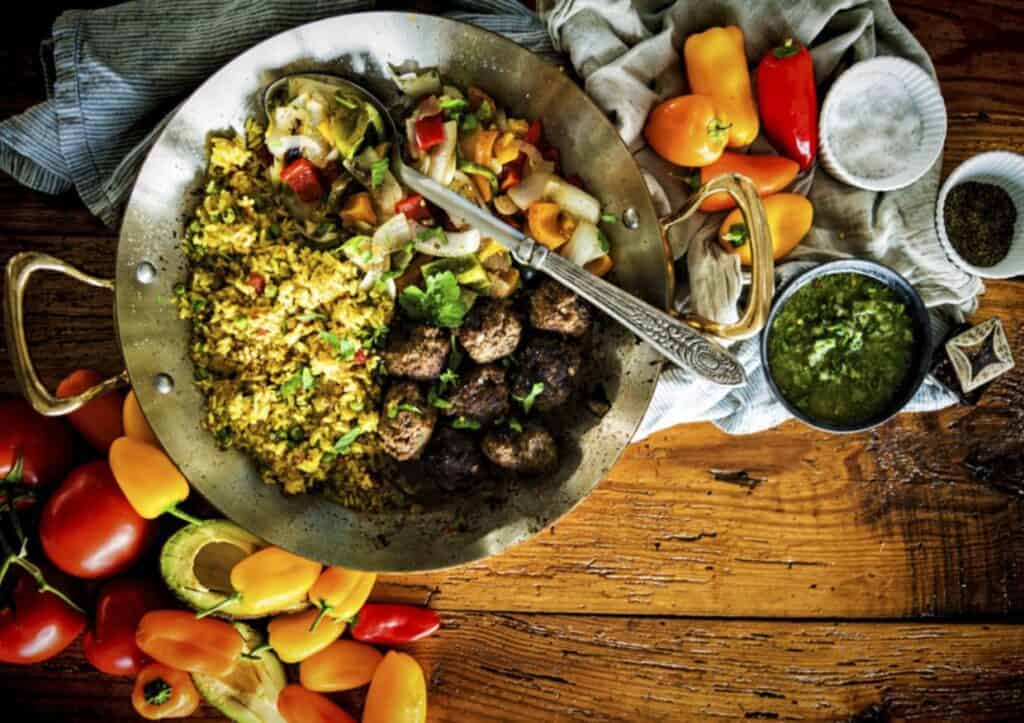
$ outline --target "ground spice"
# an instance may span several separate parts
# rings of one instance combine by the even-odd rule
[[[1012,199],[1006,190],[994,184],[970,181],[953,187],[946,198],[943,211],[946,233],[952,245],[964,260],[977,267],[990,267],[998,263],[1008,254],[1013,237],[1017,211]]]

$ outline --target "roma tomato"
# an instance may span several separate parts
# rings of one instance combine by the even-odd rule
[[[23,399],[12,399],[0,402],[0,479],[8,478],[13,482],[20,482],[28,486],[48,485],[61,479],[73,463],[73,440],[71,432],[63,420],[40,415]],[[16,478],[20,459],[20,480]]]
[[[110,675],[127,676],[136,675],[151,660],[138,647],[135,640],[138,623],[147,611],[164,607],[168,602],[159,586],[148,580],[132,578],[119,578],[106,583],[101,589],[97,598],[93,628],[87,631],[83,640],[84,655],[90,663],[99,670]]]
[[[85,617],[51,592],[39,592],[38,584],[29,574],[19,568],[11,568],[8,573],[16,578],[12,593],[12,604],[0,610],[0,663],[32,664],[46,660],[59,654],[73,642],[82,631],[86,623]]]
[[[124,435],[122,412],[125,396],[123,392],[116,390],[94,399],[79,409],[69,414],[68,418],[72,425],[89,443],[93,448],[102,453],[107,453],[113,440]],[[103,381],[103,377],[97,372],[87,369],[80,369],[67,376],[58,386],[56,392],[58,398],[70,397],[83,392]]]
[[[42,547],[49,559],[61,570],[77,577],[91,579],[108,577],[122,572],[137,561],[157,531],[157,524],[138,515],[119,488],[106,461],[96,461],[76,467],[61,484],[44,506],[39,525]]]

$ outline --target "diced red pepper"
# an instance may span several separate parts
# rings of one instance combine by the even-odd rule
[[[433,147],[442,143],[445,139],[444,122],[442,113],[422,118],[415,122],[415,133],[417,144],[420,150],[426,151]]]
[[[257,295],[262,295],[264,292],[266,284],[266,279],[260,274],[256,272],[251,272],[246,282],[255,290]]]
[[[281,174],[281,180],[291,187],[296,194],[303,202],[310,203],[319,201],[324,193],[324,189],[315,166],[308,159],[300,158],[286,167]]]
[[[367,360],[367,355],[364,349],[358,349],[354,354],[353,358],[353,362],[358,365],[364,364]]]
[[[541,141],[543,134],[543,128],[541,119],[537,118],[532,121],[525,137],[525,141],[537,147]]]
[[[409,220],[424,221],[432,219],[432,215],[430,210],[422,196],[418,194],[413,194],[395,203],[395,212],[399,214],[404,214]]]
[[[513,187],[521,181],[523,169],[527,158],[524,153],[520,153],[515,160],[505,164],[502,169],[500,189],[504,191]]]

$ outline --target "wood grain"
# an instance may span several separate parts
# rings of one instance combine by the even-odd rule
[[[1024,710],[1024,626],[885,623],[822,623],[466,613],[446,614],[441,633],[409,648],[428,676],[429,721],[672,721],[747,720],[862,721],[1013,720]],[[25,718],[3,718],[10,723],[60,721],[117,723],[137,720],[127,700],[132,681],[101,675],[86,663],[77,648],[48,663],[15,671],[0,666],[0,693],[7,710],[24,710]],[[205,723],[223,719],[206,705],[190,720]],[[360,693],[337,697],[353,714],[358,712]],[[39,697],[37,690],[61,692]]]

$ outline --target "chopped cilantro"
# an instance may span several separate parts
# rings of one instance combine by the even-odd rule
[[[522,425],[517,418],[513,417],[508,420],[508,425],[511,429],[517,433],[522,433],[523,429]]]
[[[347,361],[352,359],[357,351],[358,345],[350,339],[346,338],[341,340],[338,349],[339,354],[343,360]]]
[[[338,439],[334,446],[334,452],[340,455],[345,454],[348,452],[351,446],[362,433],[361,427],[357,426]]]
[[[312,389],[315,383],[315,379],[309,367],[303,367],[301,374],[301,381],[303,390],[306,391]]]
[[[452,403],[439,396],[437,388],[433,385],[428,393],[428,402],[430,405],[440,409],[449,409],[453,406]]]
[[[619,218],[617,215],[609,213],[605,213],[600,216],[600,220],[605,223],[613,224],[618,222]]]
[[[602,231],[598,230],[598,241],[602,252],[607,253],[610,249],[610,244],[608,239]]]
[[[450,270],[429,276],[425,281],[426,290],[412,284],[404,289],[399,298],[400,305],[409,316],[417,320],[426,320],[439,326],[453,328],[460,326],[469,308],[463,299],[456,277]]]
[[[328,318],[324,315],[316,312],[308,312],[303,314],[298,317],[299,321],[308,322],[318,320],[325,320]]]
[[[455,385],[459,380],[459,376],[453,369],[446,369],[441,375],[439,379],[442,390]]]
[[[535,382],[527,395],[523,396],[512,395],[513,399],[520,402],[522,405],[525,413],[529,413],[537,398],[544,390],[545,386],[543,382]]]
[[[380,186],[385,181],[385,174],[389,168],[389,161],[386,159],[381,159],[372,163],[371,168],[371,185],[374,189]]]
[[[303,383],[301,374],[297,374],[280,386],[279,391],[280,395],[285,398],[293,396],[302,386]]]
[[[459,416],[452,422],[452,427],[456,429],[461,429],[476,430],[480,429],[481,425],[479,421],[463,416]]]
[[[400,403],[396,404],[392,403],[388,405],[386,412],[387,418],[394,419],[401,412],[407,412],[417,414],[422,414],[420,408],[414,405],[406,403]]]

